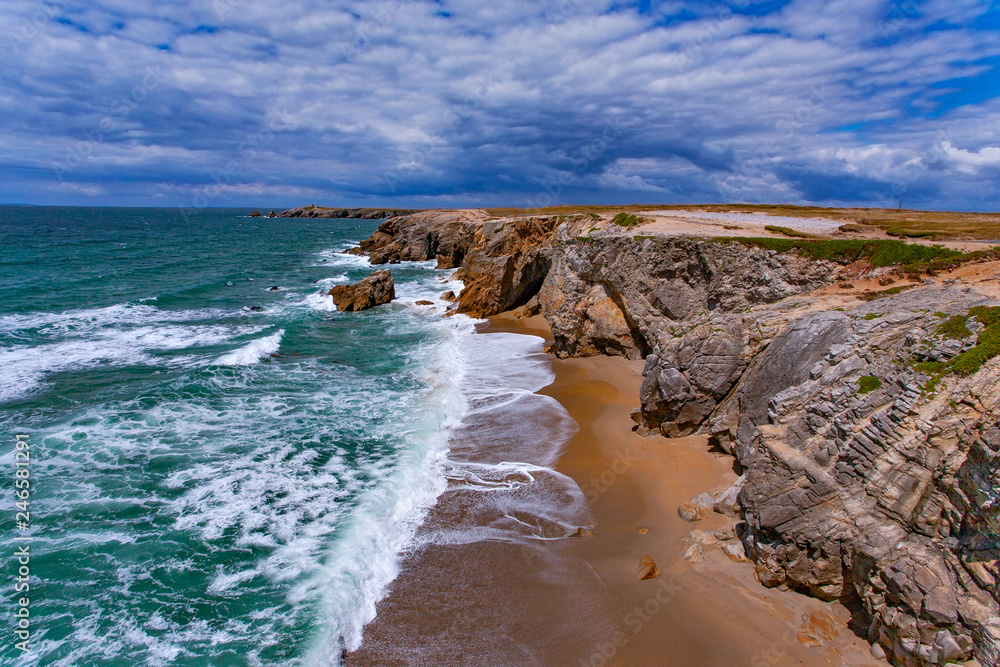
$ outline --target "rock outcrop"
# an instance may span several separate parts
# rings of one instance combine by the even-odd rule
[[[480,317],[512,309],[524,315],[540,312],[551,325],[556,356],[614,354],[646,361],[637,419],[641,432],[677,436],[700,432],[734,456],[743,475],[731,490],[681,510],[692,521],[711,508],[739,518],[739,538],[726,553],[735,560],[750,559],[762,584],[796,589],[829,600],[842,600],[854,610],[856,627],[895,663],[936,666],[974,657],[988,667],[1000,667],[1000,627],[997,559],[1000,554],[1000,361],[994,359],[965,375],[947,374],[947,362],[973,346],[983,326],[968,316],[961,327],[941,329],[946,316],[966,316],[973,307],[1000,305],[974,290],[921,284],[857,307],[837,308],[816,289],[832,284],[844,267],[731,241],[635,233],[590,215],[492,218],[484,211],[428,211],[386,220],[360,248],[374,263],[435,260],[465,282],[457,309]],[[852,281],[866,269],[851,265]]]
[[[361,243],[355,253],[368,255],[372,264],[382,264],[401,261],[418,261],[437,260],[439,268],[456,268],[461,266],[474,241],[477,217],[468,218],[449,211],[425,211],[402,217],[391,217],[383,222],[372,236]]]
[[[539,295],[541,310],[552,327],[555,353],[560,356],[619,355],[634,359],[646,357],[660,341],[669,341],[700,313],[716,312],[737,313],[755,304],[768,303],[831,283],[838,267],[831,263],[810,261],[793,254],[784,255],[740,244],[728,244],[687,237],[634,237],[621,234],[569,239],[564,235],[553,252],[552,268]]]
[[[318,207],[313,205],[287,210],[277,214],[272,213],[269,217],[295,218],[328,218],[351,219],[365,219],[376,220],[415,213],[414,210],[406,209],[334,208]]]
[[[349,312],[366,310],[390,302],[395,298],[394,282],[390,270],[374,271],[367,277],[352,285],[342,285],[333,287],[329,293],[339,311]]]
[[[643,391],[643,425],[671,434],[696,431],[708,432],[715,444],[733,454],[745,471],[738,488],[738,505],[745,518],[741,538],[764,586],[788,586],[827,600],[838,599],[861,607],[870,641],[880,644],[891,658],[909,664],[944,664],[976,655],[983,664],[996,665],[1000,636],[996,561],[1000,539],[1000,508],[995,501],[1000,462],[1000,366],[992,363],[968,378],[950,374],[935,388],[916,363],[948,360],[975,344],[974,331],[961,341],[946,340],[939,331],[945,315],[965,315],[974,306],[998,306],[977,293],[927,285],[847,311],[806,312],[796,318],[786,304],[755,308],[735,322],[732,316],[713,317],[648,356]],[[725,362],[709,367],[700,359],[717,360],[721,348]]]

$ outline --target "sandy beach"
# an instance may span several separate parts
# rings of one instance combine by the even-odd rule
[[[593,512],[593,527],[580,537],[516,544],[494,541],[424,548],[410,556],[367,629],[361,649],[345,657],[347,665],[871,665],[886,664],[872,658],[867,644],[847,627],[852,614],[844,605],[826,603],[789,591],[765,589],[756,581],[752,563],[731,561],[710,534],[731,526],[734,520],[717,513],[691,524],[678,517],[677,506],[701,493],[723,490],[736,478],[731,457],[711,451],[701,436],[670,440],[660,436],[642,437],[633,432],[629,413],[637,404],[643,362],[614,357],[553,360],[556,381],[540,392],[559,400],[579,426],[555,467],[579,483]],[[488,329],[551,338],[543,317],[518,320],[503,314],[491,319]],[[685,560],[693,531],[702,531],[701,563]],[[649,555],[661,572],[655,579],[638,579],[642,558]],[[456,511],[446,500],[433,510],[430,523]]]

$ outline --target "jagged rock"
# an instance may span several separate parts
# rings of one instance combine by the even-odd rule
[[[551,248],[549,243],[556,229],[564,221],[560,216],[550,217],[488,221],[476,226],[473,243],[465,261],[456,275],[466,283],[460,297],[459,311],[478,317],[485,317],[527,304],[538,293],[549,272],[551,260]]]
[[[736,534],[733,528],[730,527],[714,531],[713,533],[713,537],[721,542],[732,540],[736,538]]]
[[[329,293],[332,297],[338,310],[346,312],[365,310],[389,302],[395,298],[394,283],[390,271],[383,270],[374,272],[354,285],[343,285],[333,287]]]
[[[643,405],[643,423],[649,426],[658,426],[666,436],[675,437],[691,434],[711,414],[721,399],[725,397],[748,363],[749,352],[741,319],[735,317],[727,322],[714,321],[712,326],[700,325],[660,346],[656,354],[649,356],[640,395]]]
[[[683,559],[691,563],[701,563],[703,559],[703,553],[700,544],[693,544],[687,549],[683,555]]]
[[[641,562],[638,576],[639,580],[647,580],[659,577],[659,570],[652,558],[648,555],[644,555]]]
[[[762,585],[789,586],[828,600],[856,596],[869,617],[869,639],[879,644],[893,660],[911,664],[942,664],[976,655],[984,664],[997,665],[997,603],[991,571],[969,564],[969,550],[978,542],[989,559],[997,556],[998,509],[987,496],[1000,486],[1000,364],[988,365],[969,379],[950,375],[939,397],[921,391],[925,376],[904,363],[916,351],[937,348],[935,311],[951,308],[965,313],[983,297],[935,287],[912,289],[877,306],[892,314],[866,319],[873,305],[846,312],[813,312],[789,320],[788,313],[765,309],[754,316],[763,324],[773,317],[775,334],[766,333],[728,395],[697,427],[708,431],[747,468],[737,500],[747,518],[744,541]],[[864,374],[880,378],[880,386],[867,394],[858,392],[858,378]]]
[[[717,494],[714,499],[713,506],[713,510],[717,513],[739,519],[742,518],[742,508],[738,501],[739,493],[745,481],[745,475],[742,475],[735,481],[731,487]]]
[[[638,359],[650,353],[658,342],[670,340],[684,323],[704,312],[736,313],[755,303],[767,303],[831,283],[836,271],[835,265],[803,259],[793,254],[780,255],[740,244],[729,245],[682,237],[642,238],[611,236],[578,242],[559,231],[551,267],[539,297],[554,337],[554,349],[559,356],[586,356],[592,354],[612,354]],[[706,368],[706,376],[712,376],[712,369]],[[713,340],[705,354],[717,343]]]
[[[570,352],[564,341],[570,340],[574,342],[572,356],[589,356],[612,353],[634,359],[641,358],[642,352],[636,344],[630,327],[622,312],[605,285],[589,285],[570,276],[554,273],[545,282],[539,297],[539,302],[549,321],[560,333],[556,338],[556,354],[561,357],[570,356]],[[564,304],[573,304],[572,316],[567,319],[563,318]]]
[[[423,306],[433,305],[435,304],[431,301],[427,300],[417,300],[414,305]]]
[[[456,301],[457,297],[454,292],[450,290],[442,294],[441,298],[446,301],[451,302]]]
[[[395,261],[416,261],[437,260],[439,268],[454,268],[460,266],[473,243],[476,219],[439,211],[425,211],[404,216],[390,217],[381,224],[372,236],[361,242],[355,252],[369,255],[371,264],[385,264]]]

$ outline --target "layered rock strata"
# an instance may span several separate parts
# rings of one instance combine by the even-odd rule
[[[895,660],[911,664],[945,664],[976,655],[984,664],[997,665],[1000,627],[997,611],[998,484],[1000,477],[1000,368],[994,361],[967,378],[950,374],[933,387],[930,375],[913,367],[925,361],[946,362],[975,344],[975,331],[958,341],[939,333],[945,316],[964,316],[975,306],[1000,306],[977,292],[927,286],[848,310],[811,312],[790,320],[787,310],[770,306],[752,310],[735,323],[731,316],[711,317],[695,328],[715,330],[735,363],[716,368],[707,382],[700,358],[715,358],[721,343],[709,345],[710,336],[688,334],[648,356],[642,397],[644,426],[668,432],[696,429],[710,434],[714,443],[734,455],[745,471],[737,501],[745,518],[741,535],[763,585],[792,587],[824,599],[844,601],[859,608],[868,638],[884,647]],[[729,387],[709,395],[713,409],[692,409],[685,397],[688,385],[707,386]]]

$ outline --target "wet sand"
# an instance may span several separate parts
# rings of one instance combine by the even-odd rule
[[[555,468],[578,482],[593,512],[591,534],[557,540],[528,540],[522,543],[491,541],[462,545],[430,546],[410,555],[366,631],[361,649],[344,657],[346,665],[734,665],[885,665],[871,657],[866,643],[847,628],[851,613],[842,605],[825,603],[793,592],[765,589],[756,581],[752,564],[732,562],[717,544],[703,545],[701,563],[690,563],[683,558],[693,530],[713,531],[732,525],[733,520],[715,513],[696,523],[686,523],[677,516],[677,505],[700,494],[725,489],[736,477],[731,456],[710,452],[703,438],[640,437],[631,430],[630,411],[637,406],[642,363],[618,358],[553,360],[556,380],[540,392],[559,400],[581,429],[570,440]],[[491,319],[489,330],[551,337],[545,321],[540,317],[518,320],[504,314]],[[661,571],[656,579],[638,580],[639,565],[644,555],[651,556]],[[428,521],[456,516],[455,502],[443,497]]]

